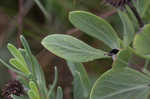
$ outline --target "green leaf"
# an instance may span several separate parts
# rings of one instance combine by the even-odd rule
[[[24,58],[20,52],[14,45],[10,44],[7,45],[9,46],[7,46],[9,51],[10,51],[13,56],[24,65],[26,65]]]
[[[22,76],[27,77],[25,74],[15,68],[14,68],[5,62],[1,59],[0,58],[0,62],[6,67],[16,73]]]
[[[79,29],[84,32],[91,36],[96,38],[102,41],[106,44],[111,48],[113,49],[116,48],[120,48],[120,43],[119,38],[116,33],[115,31],[109,23],[103,19],[95,15],[94,15],[91,13],[83,11],[74,11],[69,14],[69,18],[72,24]]]
[[[119,11],[119,15],[122,21],[124,29],[123,40],[124,46],[126,47],[130,45],[130,44],[133,40],[134,36],[134,31],[135,33],[134,27],[130,19],[126,13],[121,11]]]
[[[144,16],[145,15],[147,10],[150,10],[148,8],[150,4],[150,0],[136,0],[135,4],[134,2],[135,5],[138,10],[138,12],[142,15],[140,16]]]
[[[133,43],[133,47],[134,47],[136,52],[141,55],[146,57],[150,58],[150,45],[149,47],[150,41],[150,24],[146,25],[145,25],[141,31],[136,35]]]
[[[57,94],[56,99],[63,99],[63,92],[61,87],[58,87],[57,90]]]
[[[84,89],[82,79],[81,81],[81,76],[79,72],[75,72],[75,74],[73,82],[73,99],[86,99],[87,97],[86,93],[85,95],[84,93]]]
[[[112,69],[103,74],[95,83],[93,87],[91,92],[90,99],[148,99],[148,96],[150,92],[150,85],[149,87],[150,82],[150,78],[147,76],[139,72],[134,70],[127,67],[126,68],[120,69]]]
[[[67,61],[67,63],[71,72],[72,72],[73,77],[75,78],[76,74],[76,72],[79,72],[80,74],[80,79],[81,79],[83,83],[83,88],[84,86],[83,90],[84,88],[84,93],[87,97],[89,95],[91,88],[91,86],[88,75],[84,67],[81,63],[71,62],[72,61]]]
[[[105,53],[104,51],[96,49],[92,47],[91,47],[83,42],[73,37],[68,35],[58,34],[52,34],[54,35],[50,35],[46,37],[42,40],[42,45],[50,51],[56,55],[70,61],[79,62],[84,62],[91,61],[97,59],[109,57],[104,55]]]
[[[40,99],[40,97],[38,89],[36,84],[34,83],[36,82],[30,81],[29,84],[29,86],[33,92],[36,97],[36,99]]]
[[[127,7],[126,5],[127,14],[130,19],[132,22],[133,23],[135,23],[133,25],[135,29],[135,30],[139,30],[138,20],[137,19],[133,12],[128,5]]]
[[[32,67],[30,62],[28,58],[26,50],[24,49],[19,48],[20,53],[21,53],[24,58],[25,61],[27,65],[29,70],[32,71]]]
[[[28,97],[29,95],[30,99],[36,99],[36,97],[33,91],[33,90],[30,89],[28,92]]]
[[[36,74],[35,73],[35,67],[33,61],[33,57],[32,59],[33,56],[29,46],[25,38],[21,35],[20,38],[22,44],[26,52],[26,55],[28,59],[28,62],[30,62],[30,66],[32,67],[32,71],[34,78]]]
[[[16,68],[26,74],[26,75],[30,75],[31,73],[25,65],[24,67],[24,63],[23,65],[20,61],[17,60],[19,59],[13,58],[11,60],[10,58],[10,62],[9,60],[10,64],[11,64]]]
[[[45,79],[43,71],[36,58],[33,56],[27,41],[23,36],[20,36],[20,39],[24,48],[24,52],[25,54],[23,55],[26,55],[25,58],[26,56],[25,60],[27,64],[28,62],[28,65],[32,67],[32,73],[34,77],[34,80],[35,78],[38,85],[41,95],[42,93],[41,97],[44,99],[46,98],[47,90]]]

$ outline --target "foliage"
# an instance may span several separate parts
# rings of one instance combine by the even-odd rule
[[[5,66],[13,71],[23,78],[19,80],[21,80],[21,82],[27,83],[29,84],[25,86],[25,89],[27,89],[27,92],[28,96],[20,96],[22,97],[17,96],[13,96],[12,95],[13,99],[51,99],[51,96],[53,92],[54,94],[54,89],[56,86],[58,76],[57,73],[57,68],[55,68],[55,77],[54,84],[49,87],[51,88],[47,88],[46,85],[46,83],[44,75],[42,70],[39,64],[36,59],[32,54],[29,46],[26,40],[22,35],[20,38],[24,49],[17,49],[14,45],[10,44],[8,44],[8,48],[11,53],[12,54],[14,58],[10,59],[10,65],[6,63],[2,60],[0,58],[0,62],[4,64]],[[62,91],[61,87],[58,87],[56,95],[57,97],[57,99],[62,99]]]
[[[62,34],[55,34],[49,35],[42,40],[42,45],[51,52],[60,57],[66,60],[69,68],[73,76],[73,98],[76,99],[148,99],[150,91],[150,73],[147,68],[148,63],[150,58],[149,44],[150,43],[149,34],[150,24],[147,24],[143,27],[137,29],[137,22],[134,24],[135,21],[137,21],[132,11],[129,7],[124,7],[125,11],[118,9],[118,14],[121,20],[123,28],[123,33],[122,37],[119,37],[116,31],[110,23],[103,19],[91,13],[84,11],[73,11],[69,13],[69,20],[74,26],[90,36],[102,41],[105,44],[111,49],[117,49],[120,51],[116,55],[112,55],[113,61],[112,68],[106,72],[97,79],[94,84],[91,83],[90,78],[88,74],[83,65],[84,62],[92,61],[98,59],[102,59],[111,58],[111,55],[108,55],[109,52],[101,49],[97,49],[71,36]],[[57,82],[58,78],[58,72],[56,67],[55,70],[55,77],[53,84],[47,88],[45,79],[43,71],[41,67],[36,59],[33,55],[27,42],[25,38],[21,35],[20,39],[24,49],[17,49],[13,44],[8,44],[8,51],[12,54],[13,58],[10,59],[9,64],[0,59],[0,62],[4,64],[8,68],[15,72],[22,79],[18,79],[23,82],[25,89],[27,89],[27,95],[23,96],[18,96],[12,95],[13,99],[63,99],[63,91],[61,87],[56,87]],[[146,0],[136,0],[135,6],[140,14],[144,19],[146,17],[150,2]],[[130,60],[132,60],[134,54],[146,60],[145,66],[140,71],[132,68],[132,64],[130,64]],[[47,18],[50,18],[43,6],[39,2],[39,0],[34,0],[41,9]],[[53,9],[46,6],[47,9],[51,10]],[[57,3],[53,1],[54,4]]]
[[[124,11],[118,10],[119,15],[122,22],[123,28],[123,39],[119,38],[119,37],[111,25],[105,20],[91,13],[83,11],[74,11],[69,13],[69,20],[74,26],[90,36],[102,41],[109,47],[112,49],[120,49],[119,53],[116,55],[112,65],[112,69],[109,70],[97,79],[93,86],[87,82],[90,82],[86,72],[81,62],[85,62],[93,60],[98,59],[106,58],[104,54],[106,52],[102,50],[91,47],[73,37],[67,35],[57,34],[50,35],[44,38],[42,41],[43,46],[56,55],[63,58],[68,61],[68,65],[73,75],[74,79],[73,85],[74,99],[148,99],[150,91],[150,85],[149,87],[150,80],[150,76],[149,78],[150,73],[147,68],[146,64],[142,72],[133,69],[129,61],[132,60],[132,56],[135,54],[139,56],[144,58],[145,60],[149,61],[149,42],[150,44],[149,37],[149,24],[147,24],[142,28],[140,30],[135,27],[133,18],[133,14],[131,10],[127,7],[128,14]],[[149,1],[145,1],[137,0],[135,4],[142,17],[146,14],[147,8],[149,5]],[[135,21],[139,21],[138,19]]]

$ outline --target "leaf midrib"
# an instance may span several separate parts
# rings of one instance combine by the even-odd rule
[[[101,33],[103,36],[104,39],[106,39],[106,41],[108,41],[107,43],[105,42],[107,44],[111,43],[117,40],[114,40],[114,39],[113,40],[108,38],[108,35],[105,35],[104,31],[101,31],[100,29],[98,29],[92,25],[93,25],[89,24],[86,23],[86,21],[84,21],[79,18],[76,18],[76,20],[82,22],[87,25],[87,27],[89,27],[95,31],[97,31],[98,33]],[[115,44],[114,43],[111,45],[116,46],[116,43]],[[98,37],[96,37],[96,35],[92,34],[93,36],[95,36],[97,39]],[[102,39],[99,38],[99,40],[102,40],[104,42]],[[108,42],[110,42],[108,43]],[[82,16],[81,16],[82,17]],[[114,31],[113,31],[114,32]],[[89,34],[89,33],[88,33]],[[114,36],[114,35],[113,35]],[[114,41],[113,41],[114,40]],[[118,42],[117,42],[118,43]],[[112,47],[112,46],[111,47]]]
[[[148,85],[139,85],[141,86],[136,86],[134,87],[121,90],[115,92],[102,97],[101,98],[103,99],[114,96],[120,94],[130,91],[144,88],[148,88]]]

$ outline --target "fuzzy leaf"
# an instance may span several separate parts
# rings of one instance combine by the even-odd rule
[[[150,92],[150,85],[149,87],[150,82],[150,78],[147,76],[139,72],[134,70],[127,67],[126,68],[118,69],[112,69],[103,74],[95,83],[91,92],[90,99],[148,99],[148,96]]]
[[[46,37],[42,40],[42,45],[50,51],[56,55],[65,59],[68,60],[76,62],[84,62],[91,61],[95,59],[105,58],[108,57],[104,55],[105,53],[104,51],[96,49],[92,47],[91,47],[85,43],[73,37],[68,35],[58,34],[52,34],[54,35],[50,35]]]
[[[74,11],[69,14],[69,18],[72,24],[79,29],[84,32],[91,36],[96,38],[102,41],[106,44],[111,48],[113,49],[114,48],[120,48],[120,45],[119,38],[116,33],[115,31],[109,23],[103,19],[91,13],[83,11]]]

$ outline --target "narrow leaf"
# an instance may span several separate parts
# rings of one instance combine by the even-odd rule
[[[147,10],[150,10],[148,8],[150,4],[150,0],[136,0],[136,2],[134,3],[136,7],[137,8],[139,13],[140,13],[142,17],[145,15]]]
[[[32,72],[35,79],[37,80],[40,91],[41,94],[42,92],[42,96],[40,96],[44,99],[46,98],[47,91],[45,79],[43,71],[36,58],[33,56],[27,41],[22,35],[20,38],[23,46],[25,50],[26,59],[26,63],[30,64],[28,65],[32,67]]]
[[[73,96],[74,98],[72,99],[86,99],[87,97],[84,93],[84,89],[83,85],[80,74],[79,72],[75,72],[75,74],[73,84]]]
[[[139,29],[138,21],[132,10],[131,11],[130,7],[126,6],[127,14],[130,19],[132,22],[133,23],[135,23],[133,25],[136,31],[137,30]]]
[[[88,75],[84,67],[81,63],[71,62],[72,61],[67,61],[67,63],[71,72],[72,72],[73,77],[75,78],[76,74],[76,72],[79,72],[80,74],[81,79],[80,77],[81,81],[82,79],[84,90],[84,94],[86,94],[88,96],[91,89],[91,86]]]
[[[5,62],[1,59],[0,58],[0,62],[6,67],[16,73],[22,76],[25,76],[26,78],[26,75],[18,70],[15,69],[17,68],[14,68]]]
[[[13,56],[18,60],[20,60],[25,66],[26,64],[22,55],[18,49],[13,45],[12,44],[8,44],[8,46],[7,46],[9,51],[10,51]]]
[[[29,61],[31,66],[32,66],[32,72],[35,77],[35,67],[32,65],[34,65],[32,55],[32,53],[28,44],[26,40],[23,36],[20,36],[20,39],[25,50]]]
[[[57,94],[56,99],[63,99],[63,92],[61,87],[58,87],[57,90]]]
[[[19,63],[21,62],[16,59],[16,58],[12,58],[11,60],[10,58],[10,64],[11,64],[16,68],[21,71],[27,75],[30,75],[31,73],[26,66],[23,65],[25,64]]]
[[[125,12],[119,11],[119,15],[122,21],[124,30],[123,37],[123,42],[125,46],[126,47],[130,45],[130,44],[133,40],[134,36],[134,31],[135,33],[134,27],[131,21],[128,16]]]

